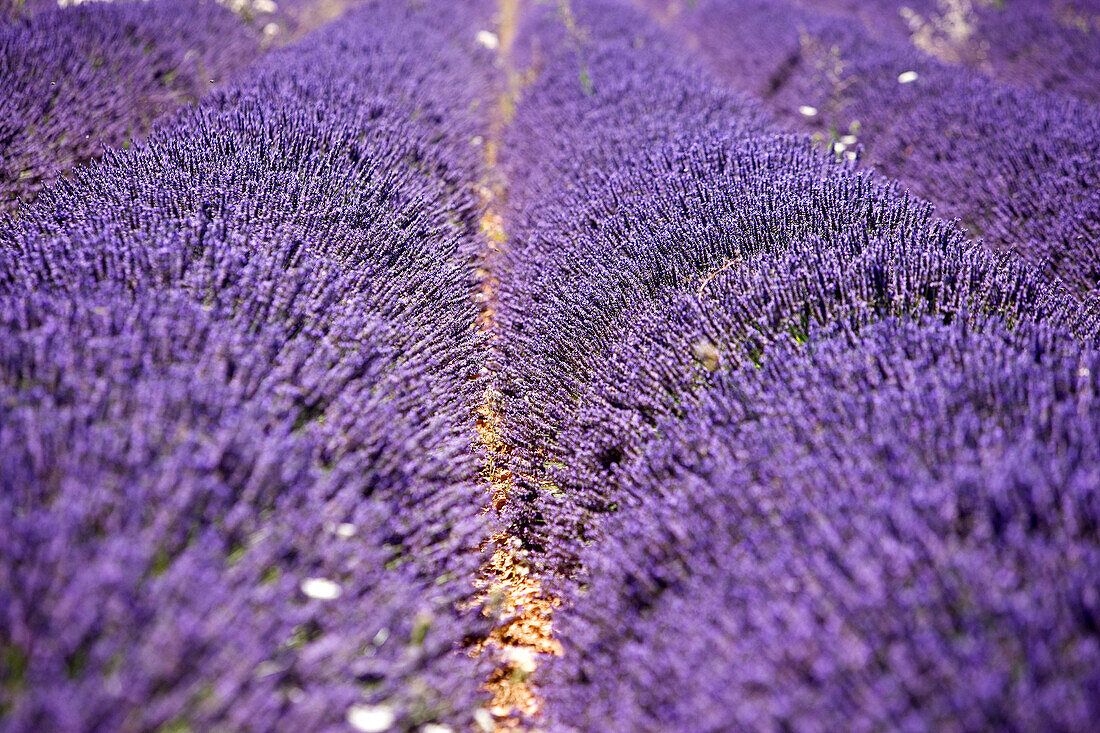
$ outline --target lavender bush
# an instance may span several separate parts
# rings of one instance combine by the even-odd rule
[[[733,2],[701,2],[677,18],[678,27],[692,39],[713,68],[737,88],[761,97],[784,122],[827,139],[839,155],[854,155],[860,148],[877,168],[940,208],[941,214],[959,219],[968,232],[996,249],[1016,251],[1077,288],[1092,290],[1100,283],[1100,254],[1095,247],[1100,224],[1100,167],[1095,152],[1100,112],[1093,103],[1054,94],[1005,86],[923,54],[907,45],[877,40],[858,23],[801,9],[788,3],[737,0]]]
[[[1084,445],[1093,432],[1098,304],[1048,280],[1042,271],[1011,255],[995,254],[967,241],[958,227],[935,220],[929,206],[797,138],[771,134],[758,107],[722,93],[645,22],[614,3],[573,4],[569,18],[548,10],[526,32],[541,74],[524,95],[512,128],[510,248],[502,281],[506,344],[501,372],[522,496],[511,515],[529,555],[570,604],[557,623],[565,652],[545,684],[548,723],[561,730],[674,730],[995,727],[1084,729],[1095,714],[1097,640],[1090,591],[1098,576],[1095,513],[1096,457]],[[1061,561],[1052,548],[1072,549],[1075,560]],[[961,545],[958,558],[941,548],[945,542]]]
[[[873,35],[896,42],[906,42],[949,63],[965,66],[1007,83],[1070,94],[1095,102],[1100,101],[1100,45],[1096,41],[1100,28],[1100,7],[1091,0],[1060,0],[1056,2],[1037,2],[1033,0],[1002,0],[995,2],[976,0],[915,0],[899,3],[846,0],[798,0],[802,6],[860,22]]]
[[[482,391],[468,260],[475,244],[480,154],[469,141],[485,124],[470,102],[490,93],[491,70],[473,37],[482,9],[424,10],[378,4],[265,61],[249,81],[219,92],[156,131],[148,141],[56,183],[4,228],[1,271],[0,442],[5,482],[0,508],[6,528],[0,566],[0,652],[5,660],[2,715],[6,729],[329,728],[362,718],[408,728],[436,721],[467,725],[480,702],[480,663],[458,649],[487,630],[470,599],[487,531],[473,447],[473,414]]]
[[[859,332],[841,329],[775,350],[760,369],[719,378],[699,405],[669,425],[625,479],[640,502],[615,516],[602,543],[584,554],[592,583],[560,625],[566,653],[555,665],[549,708],[564,728],[633,730],[832,729],[1087,729],[1097,714],[1097,580],[1100,552],[1096,539],[1100,456],[1096,455],[1098,353],[1041,325],[1006,329],[1001,319],[905,323],[890,319]]]
[[[512,184],[509,252],[501,287],[505,339],[502,389],[515,450],[515,471],[526,493],[513,507],[518,528],[533,546],[554,556],[573,554],[573,548],[546,535],[586,538],[583,515],[596,504],[578,499],[589,490],[598,492],[638,428],[609,418],[608,407],[660,401],[653,381],[633,390],[633,375],[664,368],[660,357],[644,341],[667,336],[682,346],[690,368],[692,345],[702,336],[694,322],[665,322],[660,314],[678,299],[694,294],[731,268],[761,279],[777,277],[763,265],[773,254],[790,269],[808,268],[806,283],[834,281],[831,290],[804,292],[805,305],[788,316],[798,321],[811,309],[823,325],[849,311],[876,316],[934,311],[949,318],[962,307],[1012,313],[1014,317],[1080,320],[1074,298],[1015,261],[975,250],[957,229],[934,220],[929,207],[875,177],[816,151],[804,140],[770,134],[759,110],[747,101],[721,93],[698,69],[682,63],[672,47],[639,18],[625,24],[622,6],[602,4],[577,14],[590,40],[573,33],[550,10],[530,35],[557,52],[540,60],[542,74],[526,93],[512,128],[514,157],[508,161]],[[593,379],[605,387],[620,380],[613,397],[589,392]],[[625,369],[613,364],[616,354],[635,354]],[[597,408],[583,418],[576,411],[596,399]],[[832,259],[815,272],[814,253]],[[781,301],[785,294],[771,290],[762,296]],[[696,379],[694,368],[677,379]],[[598,444],[583,461],[577,456]],[[613,433],[617,442],[600,442]]]
[[[108,148],[128,145],[147,134],[155,120],[185,103],[196,100],[251,61],[259,52],[258,38],[234,14],[209,0],[154,0],[150,2],[120,1],[41,10],[29,19],[0,28],[0,87],[5,91],[0,102],[0,210],[12,210],[20,202],[32,199],[47,183],[75,165],[101,155]]]

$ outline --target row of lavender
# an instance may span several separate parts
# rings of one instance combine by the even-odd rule
[[[908,0],[903,3],[861,0],[795,0],[799,5],[816,12],[826,12],[860,24],[875,37],[897,43],[907,43],[946,62],[971,68],[1006,83],[1065,93],[1100,103],[1100,4],[1093,0]]]
[[[1100,304],[1047,279],[1033,265],[971,244],[956,226],[934,219],[930,206],[798,137],[772,134],[762,108],[721,91],[645,21],[613,0],[592,0],[534,13],[521,39],[521,61],[538,70],[507,136],[510,245],[501,277],[502,398],[521,490],[509,516],[535,565],[570,601],[555,619],[565,655],[551,662],[543,689],[550,724],[568,730],[1087,729],[1100,711],[1100,454],[1094,437],[1100,427]]]
[[[1096,155],[1096,142],[1100,137],[1100,108],[1095,103],[1046,91],[1006,86],[964,67],[955,66],[918,51],[903,40],[878,39],[859,22],[799,7],[797,3],[756,0],[702,1],[674,17],[673,28],[696,47],[705,61],[735,88],[763,99],[768,108],[791,128],[816,133],[847,156],[860,149],[877,169],[938,206],[941,216],[958,218],[971,235],[997,250],[1013,250],[1076,287],[1087,291],[1100,285],[1100,160]],[[891,12],[885,3],[871,3],[865,11]],[[1098,47],[1095,34],[1089,37],[1091,46]],[[1047,41],[1058,49],[1058,38]],[[659,0],[648,3],[663,8]]]
[[[146,135],[155,120],[185,103],[196,100],[257,57],[261,49],[259,38],[234,14],[210,0],[154,0],[150,3],[127,0],[110,3],[91,3],[76,7],[43,9],[28,18],[0,26],[0,87],[5,91],[0,103],[0,212],[14,210],[19,203],[31,200],[45,185],[70,168],[99,156],[107,149],[121,147]]]
[[[138,730],[408,728],[437,721],[468,727],[479,704],[480,662],[455,650],[487,630],[471,599],[487,528],[478,484],[473,416],[483,390],[470,271],[479,215],[473,185],[481,177],[479,149],[470,143],[485,127],[477,101],[491,97],[491,56],[474,42],[487,8],[376,3],[300,44],[272,54],[243,82],[216,92],[155,130],[148,140],[52,184],[0,230],[0,580],[0,728],[7,730]]]

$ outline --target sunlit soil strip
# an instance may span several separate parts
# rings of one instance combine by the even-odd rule
[[[517,554],[518,548],[509,536],[501,534],[493,538],[496,550],[477,583],[484,591],[482,598],[486,613],[505,620],[474,653],[490,655],[494,662],[494,668],[485,686],[492,696],[490,710],[500,729],[518,729],[522,726],[516,715],[534,716],[539,712],[540,704],[534,677],[541,654],[561,655],[561,646],[552,636],[552,615],[559,602],[543,593],[540,583]],[[501,466],[500,458],[506,455],[507,447],[501,443],[500,417],[494,406],[495,395],[489,393],[479,417],[478,431],[480,440],[487,450],[487,471],[492,494],[490,511],[497,511],[504,506],[513,483],[511,473]]]
[[[489,655],[495,666],[484,687],[492,696],[490,711],[498,729],[521,729],[520,716],[535,716],[539,711],[540,703],[534,680],[540,655],[561,655],[561,645],[553,639],[551,616],[559,601],[545,596],[539,583],[519,556],[514,539],[503,533],[491,538],[497,549],[477,581],[486,614],[504,620],[473,653]],[[480,225],[488,246],[478,268],[480,310],[478,327],[495,339],[499,331],[494,315],[498,281],[492,267],[508,241],[499,208],[506,189],[497,165],[498,145],[504,127],[511,121],[524,77],[509,62],[516,29],[520,0],[500,0],[497,33],[478,35],[482,43],[497,50],[505,74],[506,86],[497,103],[485,151],[487,179],[480,188],[484,212]],[[499,512],[503,508],[514,485],[513,475],[504,467],[507,452],[496,390],[490,386],[478,415],[477,432],[485,454],[484,475],[492,493],[487,511]]]

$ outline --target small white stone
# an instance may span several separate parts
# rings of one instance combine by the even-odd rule
[[[262,13],[274,13],[277,9],[277,4],[272,0],[252,0],[252,6],[255,11]]]
[[[807,117],[813,117],[817,115],[819,111],[815,107],[807,105],[803,105],[798,108],[798,110],[801,114]]]
[[[265,25],[263,29],[264,35],[270,37],[277,35],[279,32],[280,28],[278,24],[274,22],[270,22]]]
[[[486,30],[479,30],[476,36],[477,43],[490,50],[496,50],[499,46],[499,40],[496,34]]]
[[[348,523],[340,523],[337,527],[335,532],[337,536],[345,539],[353,537],[356,533],[356,529],[355,525]]]
[[[918,74],[914,71],[906,71],[898,75],[898,80],[899,84],[908,84],[914,82],[918,79]]]
[[[301,581],[300,586],[301,591],[308,597],[321,600],[333,600],[340,597],[342,590],[338,584],[330,580],[323,578],[307,578]]]
[[[473,137],[470,142],[473,146],[477,147],[481,146],[484,142],[484,138],[479,135]]]
[[[495,723],[492,715],[490,711],[484,708],[480,708],[474,711],[474,721],[483,733],[492,733],[495,729]]]
[[[347,722],[355,729],[364,733],[382,733],[390,729],[396,721],[396,717],[392,709],[383,705],[374,706],[368,705],[353,705],[348,710],[346,716]]]
[[[504,655],[507,661],[523,672],[530,674],[535,670],[537,665],[535,653],[532,649],[525,647],[506,647],[504,651]]]

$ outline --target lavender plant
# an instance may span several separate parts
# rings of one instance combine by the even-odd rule
[[[839,154],[854,156],[860,148],[875,167],[937,205],[942,215],[959,219],[969,233],[995,249],[1016,251],[1082,291],[1095,289],[1100,278],[1096,240],[1100,215],[1100,169],[1095,152],[1100,115],[1093,102],[1003,85],[918,52],[907,44],[874,39],[860,24],[781,3],[749,1],[741,2],[703,2],[678,17],[677,24],[698,46],[703,57],[735,87],[758,96],[788,125],[817,134]]]
[[[255,58],[260,50],[257,37],[234,14],[211,1],[155,0],[149,3],[125,1],[41,10],[26,20],[0,27],[0,87],[5,91],[0,102],[0,210],[8,211],[36,196],[43,186],[74,166],[100,156],[106,149],[126,146],[148,133],[155,120],[183,104],[196,100]]]
[[[881,321],[857,333],[844,327],[777,348],[758,370],[720,376],[688,415],[670,422],[626,478],[639,502],[612,517],[603,543],[584,552],[591,584],[558,626],[566,649],[546,690],[556,723],[573,729],[653,730],[950,728],[957,731],[996,728],[1086,730],[1097,713],[1097,580],[1100,558],[1096,537],[1098,469],[1095,440],[1098,355],[1094,348],[1042,326],[1018,325],[1011,330],[995,319]]]
[[[1100,8],[1089,0],[1060,0],[1056,2],[1035,2],[1031,0],[916,0],[902,4],[883,2],[855,2],[851,0],[799,0],[799,4],[815,11],[823,11],[859,22],[873,35],[895,42],[906,42],[946,62],[971,68],[1005,83],[1070,94],[1095,102],[1100,101],[1100,47],[1096,40],[1100,28]]]
[[[473,102],[490,94],[492,69],[474,38],[485,8],[421,9],[379,3],[264,61],[249,78],[182,112],[144,142],[57,182],[4,227],[0,271],[0,452],[5,480],[0,509],[6,529],[0,552],[0,653],[5,661],[0,715],[7,730],[75,729],[416,727],[436,721],[468,726],[481,701],[481,663],[461,650],[466,639],[485,635],[487,624],[471,600],[489,522],[482,516],[472,418],[483,390],[468,263],[476,232],[480,151],[469,142],[486,124]]]
[[[511,515],[531,560],[568,601],[556,624],[565,651],[543,686],[549,725],[560,730],[673,730],[991,727],[1037,728],[1042,721],[1082,730],[1096,713],[1094,659],[1100,648],[1090,616],[1097,577],[1093,448],[1097,303],[1046,279],[1042,271],[1012,255],[995,254],[967,241],[959,227],[933,219],[931,207],[795,137],[771,134],[758,108],[723,94],[653,29],[615,3],[572,3],[568,18],[549,11],[528,30],[527,42],[540,49],[538,79],[523,96],[512,132],[510,247],[502,280],[506,348],[501,372],[522,496]]]
[[[1076,333],[1092,334],[1096,316],[1077,313],[1076,298],[1012,259],[976,251],[957,228],[934,220],[931,209],[879,178],[815,150],[803,139],[770,133],[761,112],[750,102],[716,91],[713,81],[684,61],[660,34],[615,3],[575,6],[577,32],[549,10],[530,35],[556,54],[540,58],[540,78],[526,91],[511,131],[515,156],[508,161],[512,183],[509,251],[502,280],[501,319],[506,333],[501,383],[523,499],[512,507],[515,525],[533,548],[558,561],[575,555],[571,542],[589,537],[586,514],[616,500],[594,499],[639,432],[637,421],[653,420],[634,408],[683,397],[681,384],[698,378],[692,350],[736,347],[738,361],[751,358],[746,330],[768,342],[770,329],[803,328],[810,313],[817,322],[934,312],[949,320],[962,308],[1065,323]],[[761,314],[741,313],[740,336],[722,332],[725,325],[700,331],[706,319],[666,320],[662,313],[723,282],[732,270],[754,279],[760,301],[746,306],[783,313],[774,324],[756,325]],[[649,376],[664,368],[665,351],[649,344],[665,338],[677,344],[671,388]],[[769,280],[779,285],[802,282],[797,296],[760,285]],[[593,88],[589,90],[578,76],[585,69]]]

